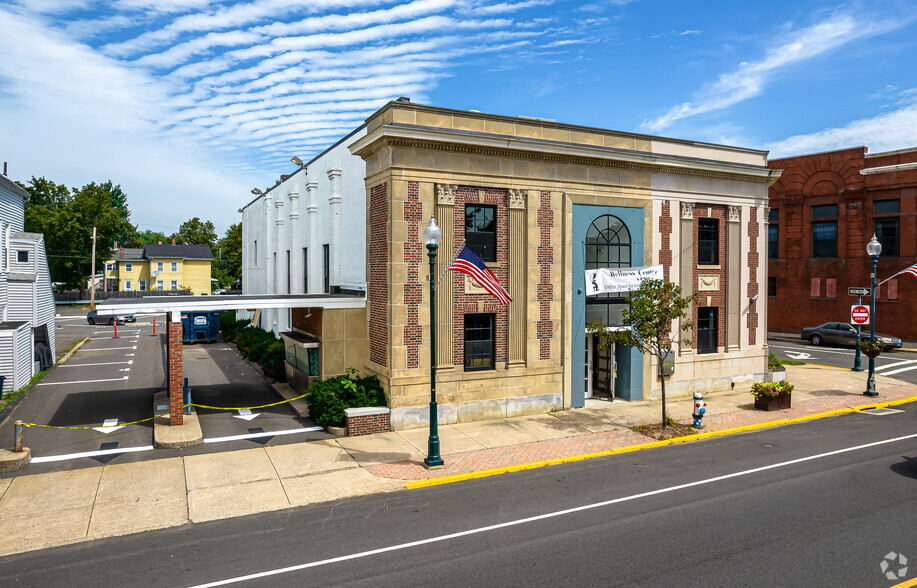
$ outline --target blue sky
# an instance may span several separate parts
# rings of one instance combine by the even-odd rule
[[[269,186],[280,173],[292,171],[291,155],[308,158],[354,128],[386,101],[405,95],[420,103],[499,114],[544,117],[567,123],[770,150],[772,158],[866,144],[873,153],[917,146],[917,2],[901,0],[841,3],[801,0],[769,3],[533,0],[4,0],[0,7],[0,160],[10,162],[10,178],[25,181],[33,174],[73,186],[112,179],[127,192],[135,224],[169,233],[193,215],[214,221],[220,233],[241,216],[235,211],[251,199],[250,188]]]

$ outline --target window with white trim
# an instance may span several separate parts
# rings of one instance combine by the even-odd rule
[[[164,262],[158,261],[160,262],[156,262],[156,271],[160,272],[164,271]]]
[[[133,287],[132,280],[125,280],[124,283],[124,290],[127,291],[133,291]]]
[[[173,291],[178,290],[178,284],[177,280],[171,280],[170,283],[170,289],[173,290]]]
[[[133,271],[133,264],[130,262],[126,262],[124,265],[125,272],[128,273]]]
[[[146,291],[147,287],[147,281],[145,280],[139,280],[139,291]]]
[[[178,263],[174,261],[172,262],[170,262],[170,271],[174,273],[176,273],[178,270]]]

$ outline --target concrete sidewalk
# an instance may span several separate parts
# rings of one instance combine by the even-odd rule
[[[179,457],[34,475],[0,479],[0,556],[81,541],[318,503],[347,497],[398,490],[430,480],[444,480],[504,468],[524,468],[554,460],[645,444],[653,440],[631,430],[631,426],[661,421],[660,402],[612,402],[589,399],[586,408],[541,415],[444,426],[439,429],[445,468],[429,471],[424,466],[428,429],[420,429],[209,454]],[[848,407],[905,399],[917,395],[917,387],[889,378],[877,377],[878,399],[864,397],[866,374],[842,369],[807,365],[787,367],[788,380],[795,385],[792,409],[772,412],[754,411],[752,395],[747,391],[715,394],[707,398],[709,414],[705,419],[705,432],[805,416]],[[667,402],[669,416],[689,423],[693,400],[685,398]]]

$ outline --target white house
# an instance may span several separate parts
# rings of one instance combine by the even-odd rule
[[[25,202],[30,198],[28,193],[4,176],[0,176],[0,271],[0,369],[0,376],[4,376],[3,393],[18,389],[27,384],[36,371],[51,366],[55,360],[55,308],[43,237],[39,234],[23,232]]]

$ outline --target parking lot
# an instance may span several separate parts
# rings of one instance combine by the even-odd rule
[[[96,466],[100,463],[120,463],[304,441],[331,437],[308,418],[301,418],[286,404],[250,409],[282,400],[263,375],[223,341],[183,346],[184,375],[192,388],[192,403],[216,408],[196,408],[205,442],[201,445],[180,449],[153,449],[153,415],[165,413],[168,409],[153,406],[153,394],[165,388],[164,315],[137,315],[137,322],[117,326],[117,339],[112,326],[87,324],[84,310],[66,309],[56,323],[58,358],[74,341],[89,338],[65,363],[56,365],[13,409],[0,426],[0,446],[12,447],[15,420],[35,424],[24,429],[23,444],[32,451],[32,463],[14,475]],[[153,319],[158,327],[153,335]]]

